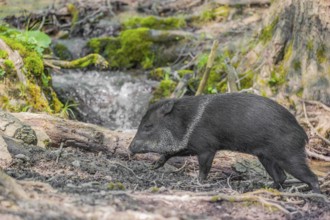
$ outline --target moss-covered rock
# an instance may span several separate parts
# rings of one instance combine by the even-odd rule
[[[16,50],[22,58],[24,66],[21,68],[21,72],[25,75],[26,82],[20,82],[17,77],[15,66],[12,60],[6,60],[2,62],[2,67],[6,73],[5,77],[9,77],[10,83],[2,84],[2,90],[0,93],[1,99],[0,103],[1,107],[11,111],[25,111],[29,109],[33,111],[43,111],[51,113],[58,112],[61,107],[61,104],[54,92],[52,95],[51,81],[51,77],[44,68],[42,53],[43,49],[48,43],[44,33],[40,33],[31,32],[27,35],[23,32],[7,28],[5,32],[0,33],[0,37],[12,50]],[[40,38],[40,42],[33,44],[20,36],[27,36],[32,38],[35,40]]]
[[[130,18],[126,21],[123,24],[124,28],[127,29],[133,29],[143,27],[153,29],[164,30],[177,29],[186,27],[186,23],[184,19],[185,18],[171,17],[165,18],[161,18],[153,16],[150,16],[146,17],[136,17]]]
[[[110,67],[115,68],[130,68],[135,66],[139,66],[145,69],[153,67],[155,62],[155,43],[150,37],[150,29],[146,28],[138,28],[136,29],[126,30],[122,32],[118,37],[100,38],[95,38],[90,40],[87,45],[93,53],[98,53],[105,57],[109,63]]]
[[[164,79],[166,75],[171,73],[171,69],[168,67],[162,68],[164,67],[160,67],[150,71],[148,75],[148,79],[157,80],[155,81],[160,81]]]
[[[59,43],[58,43],[53,46],[53,51],[56,57],[57,56],[59,59],[64,60],[71,60],[73,56],[72,55],[68,48],[63,44]]]

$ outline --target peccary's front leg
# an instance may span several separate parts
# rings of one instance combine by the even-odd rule
[[[201,153],[196,156],[198,156],[199,168],[199,178],[198,176],[199,181],[204,182],[202,181],[206,180],[208,174],[211,168],[212,164],[215,154],[215,152],[206,151],[206,152]]]
[[[166,155],[161,155],[161,156],[153,165],[151,169],[157,169],[163,166],[164,166],[164,165],[167,161],[168,160],[174,155],[170,155],[168,154]]]

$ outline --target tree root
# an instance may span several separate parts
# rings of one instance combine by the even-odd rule
[[[321,107],[325,110],[330,111],[330,107],[329,107],[323,103],[319,101],[309,100],[305,100],[303,101],[310,104],[314,104],[317,105]]]
[[[253,195],[244,195],[246,194],[240,195],[231,195],[231,196],[224,194],[219,194],[219,195],[212,197],[211,201],[214,202],[220,201],[223,200],[230,202],[257,202],[263,205],[263,206],[277,209],[281,211],[287,215],[290,215],[290,211],[289,211],[282,206],[276,203],[276,201]]]
[[[279,210],[287,215],[291,215],[292,213],[283,206],[285,203],[296,204],[301,204],[301,201],[294,201],[286,202],[278,200],[274,198],[266,198],[260,195],[261,194],[266,194],[270,196],[277,197],[296,197],[304,199],[318,199],[322,200],[325,204],[330,204],[330,200],[324,195],[313,193],[308,194],[300,193],[289,193],[285,192],[273,191],[262,189],[254,191],[246,193],[239,195],[235,195],[219,194],[211,198],[212,203],[213,202],[222,201],[222,200],[230,202],[256,202],[266,207],[274,208]]]
[[[324,203],[330,204],[330,200],[324,195],[316,193],[311,193],[307,194],[303,193],[294,193],[280,192],[276,190],[271,190],[273,191],[262,189],[251,192],[249,192],[242,195],[251,195],[262,194],[266,194],[274,196],[289,197],[296,197],[314,199],[319,199],[323,200]]]
[[[75,60],[70,61],[56,60],[44,60],[44,64],[52,68],[59,68],[70,69],[85,68],[91,65],[94,65],[99,67],[103,69],[107,68],[109,65],[109,64],[101,55],[97,54],[90,54],[86,56]]]

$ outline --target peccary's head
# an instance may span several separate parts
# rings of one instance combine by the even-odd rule
[[[151,152],[163,154],[174,152],[177,148],[179,144],[185,130],[184,126],[185,126],[181,119],[180,114],[175,108],[175,104],[176,100],[172,99],[170,100],[164,100],[150,106],[146,113],[142,119],[135,137],[129,147],[132,154],[139,153],[146,153]]]

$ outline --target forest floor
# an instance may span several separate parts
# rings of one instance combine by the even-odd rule
[[[0,194],[0,219],[329,219],[330,213],[330,185],[330,162],[322,162],[314,160],[309,161],[313,170],[318,176],[322,186],[323,195],[310,193],[305,185],[289,177],[284,189],[277,191],[267,188],[272,184],[271,180],[255,157],[231,152],[219,152],[215,159],[207,181],[201,184],[197,179],[198,171],[198,164],[196,158],[173,158],[163,167],[157,170],[152,170],[150,159],[145,159],[110,156],[105,153],[89,152],[75,147],[57,148],[41,148],[34,146],[28,146],[29,156],[14,158],[12,162],[4,167],[5,172],[16,179],[23,188],[27,195],[26,199],[18,200],[8,195]],[[218,35],[222,36],[220,44],[230,43],[234,41],[238,42],[247,35],[252,36],[254,31],[259,27],[266,9],[262,7],[244,9],[242,18],[234,21],[228,21],[220,24],[215,21],[205,25],[198,31],[203,32],[207,29],[209,35]],[[308,128],[305,117],[301,116],[300,121],[305,127],[308,132],[310,139],[307,149],[330,149]],[[317,126],[319,116],[330,115],[327,111],[309,104],[307,112],[313,112],[314,118],[313,125]],[[126,146],[130,143],[128,139]]]
[[[286,185],[282,193],[288,193],[288,196],[268,189],[271,181],[254,157],[230,152],[218,153],[207,181],[202,184],[197,181],[198,165],[195,158],[175,158],[163,167],[152,171],[150,161],[139,160],[110,157],[104,154],[87,152],[76,148],[63,148],[59,158],[58,148],[42,149],[31,146],[29,150],[31,156],[27,159],[15,158],[12,163],[5,169],[6,173],[14,177],[23,187],[28,196],[27,200],[12,200],[8,197],[0,197],[0,218],[5,219],[166,219],[310,219],[327,219],[330,214],[330,206],[322,198],[309,193],[304,184],[298,183],[293,183]],[[256,201],[252,198],[241,202],[235,201],[235,197],[250,196],[249,192],[283,208],[283,210],[269,204]],[[318,171],[323,176],[330,166],[329,164]],[[221,195],[233,196],[227,200],[217,199]],[[293,178],[289,178],[288,182],[292,182]]]

